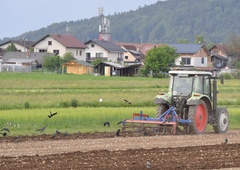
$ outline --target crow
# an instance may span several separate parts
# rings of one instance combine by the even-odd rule
[[[10,133],[10,130],[7,128],[2,128],[1,131],[8,131],[6,132]]]
[[[129,104],[131,104],[131,102],[127,101],[129,100],[124,99],[125,102]]]
[[[116,136],[120,136],[120,129],[118,129],[116,133]]]
[[[5,137],[7,134],[5,131],[4,133],[0,133],[1,134]]]
[[[110,122],[104,122],[104,126],[108,125],[109,128],[110,126]]]
[[[50,118],[57,114],[57,112],[53,113],[52,114],[50,110],[50,115],[47,116]]]
[[[70,134],[66,131],[64,134],[64,136],[68,136]]]
[[[56,129],[56,134],[61,134],[61,132],[60,132],[57,130]]]
[[[225,144],[227,144],[228,143],[228,139],[226,137],[225,139]]]
[[[47,123],[45,126],[41,128],[36,130],[37,131],[41,132],[45,131],[45,130],[48,125]]]
[[[124,124],[126,120],[127,119],[125,119],[121,121],[116,124],[120,124],[123,123]]]

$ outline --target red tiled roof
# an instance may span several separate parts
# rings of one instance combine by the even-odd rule
[[[68,48],[87,48],[87,46],[83,43],[79,41],[79,40],[72,36],[68,34],[49,34],[50,38],[51,37],[60,43],[64,46]]]

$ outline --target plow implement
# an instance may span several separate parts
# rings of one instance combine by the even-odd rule
[[[124,132],[128,132],[133,131],[138,133],[147,134],[152,134],[150,133],[156,134],[160,134],[158,133],[165,134],[176,134],[178,127],[178,125],[186,125],[191,123],[191,121],[182,119],[178,116],[174,109],[174,107],[171,107],[165,112],[160,116],[156,118],[152,118],[147,114],[143,114],[141,110],[140,113],[133,113],[131,119],[124,120],[122,123],[122,131]]]

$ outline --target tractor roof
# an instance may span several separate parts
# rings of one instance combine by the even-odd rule
[[[188,71],[184,70],[176,70],[172,71],[169,71],[169,74],[174,75],[176,74],[181,75],[208,75],[212,76],[212,72],[208,71],[194,71],[186,70]]]

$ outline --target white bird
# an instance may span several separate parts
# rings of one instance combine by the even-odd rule
[[[102,102],[104,100],[101,98],[100,97],[99,102]]]
[[[146,163],[146,168],[148,169],[152,168],[152,164],[150,160],[147,160]]]

